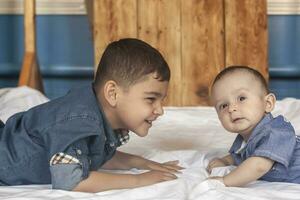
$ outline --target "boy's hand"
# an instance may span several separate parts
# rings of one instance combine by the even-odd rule
[[[137,185],[140,186],[145,186],[150,185],[161,182],[165,181],[169,181],[172,180],[177,179],[177,176],[169,172],[166,172],[153,170],[151,171],[140,174],[137,175]]]
[[[179,170],[185,169],[177,164],[179,164],[179,162],[178,160],[165,162],[166,163],[160,163],[153,161],[147,160],[147,162],[145,164],[145,169],[161,171],[161,172],[178,173],[182,173]]]
[[[207,167],[207,170],[210,174],[213,168],[227,166],[226,164],[222,159],[218,158],[216,159],[212,159],[214,160],[210,161]]]
[[[150,171],[140,174],[123,174],[111,173],[95,171],[91,171],[88,177],[80,182],[73,190],[75,191],[88,192],[97,192],[114,189],[125,189],[151,185],[160,182],[173,180],[177,178],[173,173],[167,172],[158,171],[152,170],[154,171]]]
[[[140,156],[130,154],[118,151],[117,150],[114,156],[113,156],[111,160],[107,161],[102,167],[104,169],[129,169],[134,168],[148,170],[154,170],[172,173],[177,173],[184,168],[179,166],[179,160],[166,162],[164,163],[160,163],[146,159]]]

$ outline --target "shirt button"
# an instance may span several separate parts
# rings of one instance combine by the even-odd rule
[[[77,154],[81,155],[82,153],[83,152],[79,149],[77,149]]]

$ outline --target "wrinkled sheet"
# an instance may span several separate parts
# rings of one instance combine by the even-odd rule
[[[236,134],[226,132],[222,127],[213,108],[209,107],[166,107],[164,115],[155,122],[147,137],[140,138],[131,133],[131,137],[130,142],[119,149],[122,151],[138,154],[162,163],[169,160],[179,160],[181,165],[185,168],[175,181],[164,182],[149,186],[132,189],[114,190],[93,194],[55,190],[51,190],[51,185],[5,186],[0,187],[0,199],[61,199],[65,200],[70,199],[107,199],[111,200],[124,199],[152,200],[153,199],[169,200],[190,199],[220,200],[235,199],[237,200],[246,199],[260,200],[265,199],[276,200],[287,199],[300,199],[300,184],[280,183],[274,183],[259,181],[254,182],[242,188],[232,187],[226,187],[221,183],[215,180],[205,180],[210,175],[206,172],[205,168],[211,158],[224,155],[228,150]],[[3,91],[6,89],[0,89],[0,118],[4,121],[12,114],[16,112],[26,110],[33,106],[48,101],[43,95],[29,88],[24,87],[12,89],[15,91]],[[300,135],[300,100],[288,98],[277,102],[274,115],[281,113],[295,126],[296,133]],[[231,171],[234,167],[230,166],[228,167],[217,168],[212,171],[213,175],[222,175]],[[141,171],[133,169],[129,171],[119,171],[119,173],[140,173]]]

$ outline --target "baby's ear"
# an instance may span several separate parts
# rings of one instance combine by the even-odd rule
[[[275,95],[272,93],[270,93],[265,96],[265,100],[266,104],[265,111],[267,113],[271,112],[274,108],[275,107],[276,99]]]
[[[116,82],[111,80],[110,80],[106,82],[104,86],[104,96],[106,100],[111,106],[115,106],[117,101],[116,102],[117,91],[117,87],[118,87]]]

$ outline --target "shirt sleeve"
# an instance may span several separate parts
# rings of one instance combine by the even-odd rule
[[[286,167],[288,167],[290,161],[296,144],[296,138],[294,130],[292,126],[289,122],[286,122],[282,116],[276,118],[262,130],[263,132],[259,138],[254,142],[255,146],[253,151],[250,156],[260,156],[268,158],[274,161],[282,164]]]
[[[63,118],[59,120],[54,124],[49,127],[45,128],[45,131],[43,135],[45,135],[48,147],[48,156],[52,187],[55,189],[72,190],[79,182],[88,177],[90,169],[89,151],[90,145],[88,145],[90,138],[96,136],[100,141],[104,143],[105,139],[105,135],[101,134],[102,128],[99,124],[98,120],[94,118],[83,115],[75,115],[67,118]],[[70,158],[74,158],[73,161],[78,160],[78,162],[65,163],[65,161]],[[63,159],[59,159],[58,155],[63,155]],[[50,162],[58,159],[59,160],[60,161]]]
[[[88,154],[87,139],[83,139],[72,144],[63,152],[58,152],[52,156],[49,164],[50,168],[52,187],[53,189],[72,190],[84,179],[88,178],[90,165]]]
[[[240,148],[243,141],[243,140],[242,136],[238,135],[237,136],[234,141],[229,151],[229,152],[232,157],[234,161],[234,164],[237,165],[238,165],[243,162],[243,160],[240,154],[238,153],[237,152],[239,148]]]

